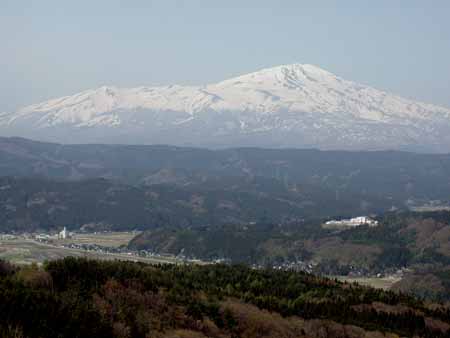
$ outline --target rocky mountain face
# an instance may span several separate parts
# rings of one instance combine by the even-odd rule
[[[450,152],[450,109],[413,101],[346,80],[312,65],[293,64],[266,69],[220,82],[201,86],[176,86],[127,88],[103,87],[29,106],[12,113],[0,113],[0,134],[4,136],[19,136],[66,143],[106,143],[187,145],[209,147],[256,146],[273,147],[312,147],[324,149],[346,149],[357,150],[396,149],[437,152]]]

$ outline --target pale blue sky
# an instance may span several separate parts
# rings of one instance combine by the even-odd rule
[[[24,105],[102,85],[131,86],[173,84],[200,84],[216,81],[265,67],[297,62],[314,64],[346,78],[405,96],[450,107],[450,0],[307,1],[234,1],[190,0],[182,1],[54,0],[0,0],[0,111],[9,111]]]

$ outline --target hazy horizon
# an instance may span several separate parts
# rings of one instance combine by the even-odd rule
[[[224,4],[216,4],[199,1],[136,1],[131,4],[118,1],[79,1],[71,4],[54,1],[27,2],[6,0],[2,2],[0,13],[0,36],[4,42],[1,49],[0,68],[0,112],[11,111],[26,105],[104,85],[127,87],[178,84],[206,84],[281,64],[300,63],[313,64],[347,79],[368,85],[412,99],[450,107],[450,95],[448,79],[450,74],[450,24],[447,19],[450,12],[450,4],[445,1],[435,1],[431,4],[418,1],[403,1],[393,4],[387,1],[380,1],[375,4],[350,1],[343,5],[334,1],[321,1],[312,5],[305,2],[287,1],[280,7],[268,1],[228,2]]]

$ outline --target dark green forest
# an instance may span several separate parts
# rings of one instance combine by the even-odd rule
[[[38,178],[0,177],[0,231],[25,231],[54,230],[65,226],[69,229],[77,229],[90,223],[92,230],[143,230],[163,226],[179,226],[183,227],[230,224],[242,224],[255,221],[287,222],[309,218],[329,217],[338,214],[357,214],[362,212],[381,211],[390,206],[391,202],[380,198],[357,195],[349,195],[336,200],[334,191],[310,185],[297,185],[295,191],[274,179],[262,178],[224,177],[220,179],[204,180],[201,184],[175,185],[171,184],[129,185],[110,180],[99,178],[77,181],[61,181]],[[364,205],[360,204],[362,198],[366,201]]]
[[[364,275],[391,274],[401,269],[408,272],[403,273],[402,280],[396,287],[401,290],[413,292],[417,295],[431,299],[446,301],[450,298],[450,276],[449,272],[450,260],[450,212],[446,211],[421,213],[402,211],[384,213],[378,217],[379,225],[375,227],[364,225],[351,229],[334,230],[321,228],[322,220],[308,220],[286,224],[261,223],[238,225],[224,225],[197,227],[157,227],[139,234],[130,242],[129,247],[136,250],[148,250],[158,253],[168,253],[184,257],[202,259],[207,261],[223,259],[228,262],[304,270],[321,275]]]
[[[298,272],[254,269],[239,265],[232,266],[222,265],[148,265],[137,263],[68,258],[61,260],[48,262],[41,269],[36,266],[17,267],[4,262],[0,262],[0,327],[1,337],[179,337],[322,337],[323,329],[327,329],[328,337],[369,337],[377,331],[405,336],[446,337],[450,326],[450,310],[442,306],[431,307],[419,300],[406,295],[353,285]]]
[[[129,247],[138,250],[146,249],[161,253],[182,254],[188,257],[208,260],[226,258],[235,263],[258,264],[263,265],[297,260],[308,260],[314,256],[316,250],[323,247],[328,242],[338,242],[341,248],[357,247],[358,249],[375,247],[380,249],[372,263],[363,262],[367,269],[379,271],[389,268],[399,268],[418,263],[447,264],[450,258],[450,252],[440,250],[438,239],[446,246],[448,238],[438,238],[430,245],[425,246],[417,240],[423,227],[412,228],[411,224],[431,223],[439,232],[450,226],[450,212],[421,213],[407,212],[391,212],[378,217],[380,224],[375,227],[364,225],[350,229],[336,230],[322,228],[323,220],[309,220],[287,224],[275,224],[270,222],[239,225],[232,224],[200,227],[176,227],[164,226],[149,230],[139,235],[130,242]],[[355,260],[352,265],[359,265]],[[336,255],[337,264],[340,258]]]

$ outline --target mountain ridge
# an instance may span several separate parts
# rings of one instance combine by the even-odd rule
[[[62,142],[69,137],[72,143],[137,143],[150,144],[161,143],[185,146],[235,147],[239,146],[286,147],[316,147],[320,149],[367,150],[422,150],[432,152],[450,152],[450,109],[405,99],[374,88],[343,79],[319,67],[307,64],[293,64],[264,69],[216,83],[200,86],[178,86],[122,88],[106,86],[51,100],[25,107],[14,113],[0,115],[0,133],[5,136],[24,136],[46,141]]]

